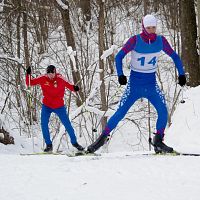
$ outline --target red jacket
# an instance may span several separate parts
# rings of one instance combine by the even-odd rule
[[[72,91],[74,91],[74,85],[71,84],[67,82],[65,78],[60,74],[55,73],[57,74],[56,75],[54,79],[49,79],[47,75],[42,75],[36,78],[30,78],[30,86],[39,85],[40,85],[42,90],[43,96],[43,101],[42,99],[43,104],[53,109],[55,109],[64,106],[64,99],[63,101],[64,96],[65,88],[67,88]],[[29,77],[31,77],[30,75],[26,75],[26,85],[29,86]]]

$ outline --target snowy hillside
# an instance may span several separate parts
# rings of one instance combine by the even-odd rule
[[[123,146],[120,145],[119,152],[111,153],[104,153],[99,157],[78,157],[70,158],[64,155],[21,156],[16,151],[17,146],[12,145],[8,146],[0,145],[0,178],[1,182],[0,187],[1,200],[81,200],[79,199],[88,200],[128,200],[132,199],[143,200],[199,200],[200,196],[200,192],[199,188],[200,182],[200,157],[176,156],[165,156],[141,155],[141,152],[122,152]],[[173,117],[173,125],[167,130],[166,137],[166,142],[177,150],[187,152],[200,153],[200,106],[199,102],[200,96],[200,87],[189,89],[184,93],[185,104],[179,104]],[[112,141],[109,148],[116,150],[120,142],[120,137],[116,136]],[[28,144],[31,152],[31,139]]]
[[[176,150],[184,152],[185,151],[187,152],[200,153],[200,102],[199,104],[200,96],[200,86],[186,90],[183,94],[185,102],[186,103],[182,104],[180,103],[175,112],[173,116],[173,119],[172,124],[166,133],[166,141],[176,149]]]

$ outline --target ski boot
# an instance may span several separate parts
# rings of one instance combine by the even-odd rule
[[[46,148],[44,150],[44,152],[48,152],[48,153],[52,152],[53,148],[52,144],[50,144],[46,145]]]
[[[88,145],[87,152],[89,153],[93,153],[98,150],[101,146],[103,146],[108,139],[108,136],[110,135],[101,134],[95,142],[89,146]]]
[[[85,149],[83,147],[76,142],[77,143],[72,144],[73,148],[74,147],[79,151],[83,151]]]
[[[172,153],[174,151],[172,147],[170,147],[163,143],[163,137],[159,134],[155,134],[154,138],[153,139],[154,150],[156,154],[161,153]]]

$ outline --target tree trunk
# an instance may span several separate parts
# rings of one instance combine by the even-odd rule
[[[91,11],[90,0],[80,0],[80,6],[82,10],[84,17],[83,17],[85,21],[90,21],[91,19]]]
[[[43,0],[44,1],[39,1],[37,2],[38,18],[39,27],[40,37],[40,41],[39,39],[40,46],[39,53],[41,54],[45,52],[47,48],[48,31],[47,22],[47,17],[46,10],[42,8],[49,5],[48,4],[47,2]]]
[[[200,50],[200,0],[197,0],[197,9],[198,23],[198,47]],[[200,56],[199,58],[199,67],[200,65]]]
[[[105,51],[104,44],[104,35],[105,27],[104,10],[104,2],[102,0],[98,0],[99,10],[99,17],[98,21],[99,29],[98,35],[99,47],[99,69],[103,70],[102,71],[100,74],[100,81],[102,81],[100,88],[101,97],[102,109],[104,111],[105,111],[109,108],[107,108],[106,94],[106,90],[104,78],[105,69],[104,68],[104,63],[102,59],[101,58],[101,54],[102,56],[104,49]],[[102,121],[101,122],[102,128],[103,130],[107,122],[107,117],[103,117]]]
[[[58,4],[56,0],[55,1],[57,6],[61,14],[64,27],[65,31],[65,33],[67,41],[67,45],[72,47],[73,51],[76,51],[76,48],[74,35],[72,29],[70,18],[69,9],[64,9]],[[79,94],[81,99],[77,99],[77,105],[79,106],[85,101],[85,97],[83,92],[82,91],[81,77],[79,72],[78,61],[77,57],[75,55],[75,59],[77,71],[75,71],[75,66],[73,66],[73,63],[70,58],[70,64],[72,72],[73,79],[75,84],[79,84],[78,85],[80,88]],[[68,8],[69,6],[69,2],[65,0],[63,0],[63,2]]]
[[[29,56],[28,40],[27,25],[27,16],[26,9],[27,8],[23,7],[23,30],[24,46],[24,52],[25,60],[24,58],[25,62],[25,67],[26,69],[29,65],[30,67]],[[27,112],[30,124],[31,126],[32,124],[32,115],[31,108],[32,110],[31,101],[31,97],[30,95],[32,94],[28,94],[27,97],[27,106],[28,110]]]
[[[25,9],[23,12],[23,32],[24,44],[25,64],[26,67],[30,66],[29,58],[29,54],[28,41],[27,26],[27,14]]]
[[[16,34],[17,38],[17,56],[20,60],[20,51],[21,41],[20,32],[21,34],[20,30],[21,26],[20,20],[21,22],[21,1],[19,0],[18,3],[18,9],[17,24],[17,36]],[[18,62],[17,66],[16,81],[16,88],[17,88],[21,85],[20,81],[21,83],[21,74],[20,70],[21,66]],[[16,91],[16,96],[17,106],[20,107],[20,95],[19,91]]]
[[[180,12],[181,30],[182,50],[182,59],[186,70],[189,74],[189,81],[188,85],[192,86],[193,87],[200,85],[200,76],[199,57],[197,51],[197,43],[196,45],[197,38],[197,34],[196,17],[195,13],[194,0],[189,1],[187,0],[183,0],[181,1],[180,2]]]

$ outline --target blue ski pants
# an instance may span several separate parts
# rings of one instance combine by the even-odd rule
[[[109,134],[117,125],[124,117],[130,108],[135,102],[136,101],[141,98],[145,98],[149,100],[151,104],[155,107],[158,116],[156,124],[157,133],[163,135],[164,133],[165,128],[167,124],[168,117],[168,113],[164,96],[156,82],[156,77],[155,73],[142,73],[131,71],[131,72],[127,87],[124,93],[120,102],[119,107],[112,117],[109,120],[103,132],[103,134]]]
[[[41,117],[41,125],[43,136],[44,139],[46,144],[52,144],[52,142],[50,138],[49,128],[48,126],[49,120],[51,113],[55,113],[59,118],[64,126],[70,137],[71,143],[74,144],[77,142],[77,141],[74,130],[71,124],[68,116],[67,113],[65,106],[59,107],[61,108],[53,109],[48,107],[43,104],[42,106]]]

